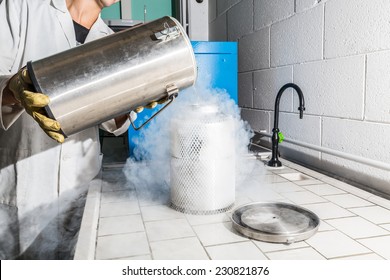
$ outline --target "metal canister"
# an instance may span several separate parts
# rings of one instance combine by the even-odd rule
[[[220,113],[215,105],[207,105],[199,106],[195,105],[186,109],[186,116],[179,118],[171,119],[171,156],[170,183],[171,207],[181,212],[200,215],[213,214],[225,212],[233,207],[235,200],[235,151],[234,122],[231,116]]]
[[[173,100],[180,89],[190,86],[195,83],[197,74],[195,57],[188,37],[179,22],[170,16],[163,18],[113,34],[43,59],[29,62],[27,67],[36,90],[49,96],[50,104],[45,108],[48,115],[59,122],[65,137],[130,111],[140,106],[144,106],[153,101],[164,99]]]

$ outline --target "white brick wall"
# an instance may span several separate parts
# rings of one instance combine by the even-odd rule
[[[231,7],[240,2],[240,0],[217,0],[217,10],[219,15],[224,13],[228,11]]]
[[[366,92],[366,114],[365,116],[368,121],[385,122],[390,123],[390,51],[385,52],[381,52],[369,54],[367,56],[367,69]]]
[[[271,112],[266,111],[262,111],[244,108],[241,111],[242,118],[248,122],[253,130],[257,131],[264,130],[269,131],[272,129],[271,126]]]
[[[295,11],[298,13],[314,7],[319,4],[326,2],[328,0],[295,0],[296,2],[296,6]]]
[[[323,130],[322,145],[329,148],[367,158],[387,163],[390,163],[389,139],[390,131],[390,124],[377,123],[357,121],[342,119],[324,118],[323,123]],[[380,180],[388,182],[387,187],[390,187],[390,171],[380,170],[353,161],[345,160],[324,154],[322,159],[332,162],[338,166],[363,174],[367,177],[374,176]],[[372,187],[375,187],[375,181],[371,180]]]
[[[306,113],[311,114],[356,119],[363,119],[364,87],[364,55],[339,59],[325,60],[309,63],[294,65],[294,82],[299,85],[304,93],[306,102]],[[293,107],[296,109],[297,105]]]
[[[267,110],[274,110],[276,94],[284,84],[292,81],[292,66],[283,67],[263,70],[254,72],[254,102],[253,107],[258,109]],[[293,98],[292,94],[292,90],[288,89],[284,92],[280,102],[280,111],[287,111],[292,112]]]
[[[215,20],[210,23],[209,24],[209,33],[210,39],[211,37],[213,41],[226,41],[228,40],[227,33],[227,14],[225,13],[216,18]]]
[[[317,116],[304,115],[304,116],[301,120],[298,114],[284,113],[279,113],[279,128],[285,137],[290,139],[302,141],[308,143],[315,145],[321,145],[321,131],[318,129],[312,129],[315,128],[321,127],[321,118]],[[283,151],[283,147],[286,147],[294,149],[314,158],[320,158],[320,153],[316,151],[310,150],[306,148],[293,145],[286,142],[281,142],[280,147],[281,151]],[[273,126],[274,118],[272,114],[271,120],[272,128]]]
[[[390,137],[390,0],[217,0],[217,20],[227,15],[225,27],[220,26],[222,33],[227,30],[227,39],[239,42],[239,100],[243,118],[249,122],[255,131],[264,130],[271,132],[273,125],[273,111],[276,94],[283,84],[293,82],[300,86],[305,96],[306,106],[304,117],[301,121],[297,115],[298,96],[289,89],[281,99],[280,128],[286,137],[383,162],[390,163],[389,141]],[[285,143],[280,145],[282,155],[315,167],[355,181],[375,190],[390,194],[390,172],[289,144]]]
[[[271,26],[271,66],[279,66],[322,59],[323,41],[323,6],[319,6],[302,14],[297,14],[287,20],[279,22]]]
[[[378,50],[390,49],[390,26],[389,22],[390,16],[390,0],[333,0],[326,3],[325,38],[325,58],[339,57],[375,51]]]
[[[251,33],[253,30],[253,0],[243,0],[234,6],[227,12],[228,16],[228,37],[229,41],[235,41],[242,36]],[[218,4],[221,1],[219,0]]]
[[[269,54],[269,27],[242,37],[239,40],[238,50],[239,52],[239,59],[238,64],[239,72],[269,68],[270,61]]]
[[[294,0],[255,0],[254,3],[254,25],[255,29],[260,29],[271,24],[286,18],[294,14]]]
[[[253,108],[253,75],[252,71],[247,73],[242,73],[238,74],[238,91],[241,92],[246,92],[247,94],[238,95],[238,105],[242,107],[246,107]]]
[[[209,8],[208,12],[209,16],[209,22],[211,22],[215,20],[217,16],[217,0],[208,0]]]
[[[390,151],[388,148],[389,142],[389,138],[383,136],[390,135],[390,124],[384,124],[336,118],[323,118],[323,130],[322,145],[326,147],[360,156],[389,163],[390,163]]]

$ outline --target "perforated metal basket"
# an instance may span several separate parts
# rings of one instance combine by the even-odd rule
[[[171,206],[175,209],[184,213],[199,214],[213,214],[227,211],[233,207],[235,199],[235,164],[234,131],[234,123],[231,117],[218,113],[217,108],[213,106],[195,106],[195,104],[184,118],[172,120],[171,143]]]

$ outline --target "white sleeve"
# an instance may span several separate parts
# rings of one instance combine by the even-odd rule
[[[114,119],[112,119],[100,124],[100,128],[115,135],[116,136],[118,136],[126,132],[128,129],[130,125],[130,122],[128,118],[123,125],[121,127],[117,128],[116,123]]]
[[[20,3],[24,1],[2,0],[0,4],[0,77],[0,128],[4,129],[8,129],[24,110],[19,106],[3,106],[2,101],[3,91],[7,84],[9,79],[12,75],[11,70],[15,62],[19,46],[20,38],[20,26],[21,10]]]
[[[1,103],[0,110],[0,129],[7,130],[17,119],[24,111],[24,108],[19,105],[9,106],[3,106],[2,103],[2,99],[3,91],[6,85],[7,85],[8,79],[12,76],[10,75],[8,76],[1,76],[0,83],[0,105]]]

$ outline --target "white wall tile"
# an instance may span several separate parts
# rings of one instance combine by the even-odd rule
[[[323,55],[322,53],[323,45],[323,6],[319,6],[304,13],[297,14],[281,22],[272,25],[271,30],[271,66],[279,66],[316,60],[321,59]]]
[[[385,52],[380,52],[367,55],[367,67],[366,90],[366,105],[365,116],[367,120],[373,121],[390,123],[390,71],[389,73],[390,65],[390,51]]]
[[[293,76],[292,66],[285,67],[275,68],[264,70],[254,72],[254,108],[266,110],[274,110],[275,102],[276,97],[278,92],[283,85],[287,83],[292,82]],[[293,98],[291,89],[287,89],[280,101],[280,111],[287,111],[291,112],[293,108]]]
[[[248,109],[242,109],[241,111],[241,115],[243,119],[247,121],[250,125],[252,129],[258,132],[261,130],[266,130],[269,134],[271,129],[270,126],[270,112],[256,110]]]
[[[390,26],[389,21],[390,1],[386,0],[334,0],[328,1],[325,5],[325,58],[338,57],[369,52],[379,50],[390,49]]]
[[[252,72],[248,72],[250,73],[242,73],[238,74],[238,105],[242,107],[253,107],[253,76]]]
[[[237,39],[252,32],[253,30],[253,0],[242,0],[241,2],[231,8],[228,12],[228,37],[229,41],[237,41]]]
[[[271,0],[273,1],[265,0],[258,0],[254,2],[254,25],[255,29],[259,29],[278,21],[286,18],[294,14],[294,0]]]
[[[356,56],[352,57],[294,65],[294,82],[302,89],[305,99],[306,114],[308,114],[343,117],[343,118],[362,119],[363,113],[364,91],[364,56]],[[298,109],[298,99],[294,96],[294,110]]]
[[[212,41],[227,41],[227,16],[228,15],[224,14],[219,16],[214,21],[210,23],[209,28],[209,40]]]
[[[269,56],[270,52],[269,47],[269,28],[266,28],[259,31],[250,34],[240,38],[238,47],[239,51],[239,57],[238,64],[239,72],[255,70],[269,68]]]

